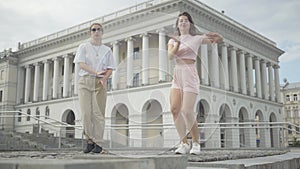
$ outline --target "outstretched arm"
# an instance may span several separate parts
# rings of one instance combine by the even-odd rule
[[[214,32],[210,32],[207,34],[204,35],[208,38],[205,38],[203,41],[204,44],[214,43],[218,43],[223,41],[223,37],[219,34]]]

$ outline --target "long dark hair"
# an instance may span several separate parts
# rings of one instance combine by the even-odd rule
[[[175,28],[176,26],[176,32],[174,32],[180,36],[181,35],[180,31],[178,27],[179,17],[182,16],[186,16],[188,19],[190,23],[190,28],[189,33],[193,36],[197,34],[196,29],[194,25],[194,22],[191,16],[188,12],[184,12],[180,14],[179,14],[177,18]]]

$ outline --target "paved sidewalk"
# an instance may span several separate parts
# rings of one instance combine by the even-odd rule
[[[105,154],[85,154],[81,151],[69,151],[65,150],[47,151],[26,151],[4,152],[0,152],[0,168],[11,169],[15,169],[18,165],[18,169],[39,168],[47,169],[58,168],[62,169],[67,168],[77,169],[78,167],[92,169],[101,166],[105,169],[123,168],[134,169],[166,169],[170,168],[181,169],[205,169],[258,169],[263,166],[268,167],[271,169],[298,169],[300,162],[300,149],[284,150],[259,150],[255,149],[249,150],[244,150],[240,149],[236,150],[203,150],[200,155],[187,155],[183,156],[174,154],[174,152],[166,149],[132,149],[122,150],[109,150],[109,153]]]

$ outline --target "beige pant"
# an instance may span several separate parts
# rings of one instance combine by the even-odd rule
[[[92,77],[88,76],[84,76],[79,78],[78,85],[78,93],[80,106],[82,115],[82,119],[84,131],[84,134],[87,139],[91,139],[97,144],[98,144],[100,147],[103,142],[103,138],[105,123],[105,116],[106,100],[107,96],[106,89],[104,88],[102,84],[98,84],[99,78]]]

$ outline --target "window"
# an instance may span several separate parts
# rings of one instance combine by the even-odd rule
[[[286,95],[286,101],[290,101],[290,95]]]
[[[295,118],[299,118],[299,114],[298,110],[294,110],[294,116]]]
[[[38,107],[36,109],[36,117],[39,118],[40,118],[40,111]]]
[[[126,58],[125,53],[124,51],[122,54],[121,60],[120,58],[121,61],[125,59]]]
[[[50,115],[50,110],[48,106],[46,106],[45,111],[45,119],[49,119],[48,118]]]
[[[4,101],[3,100],[3,91],[1,89],[0,94],[0,102]]]
[[[295,128],[296,132],[296,134],[300,134],[299,131],[300,133],[300,127],[299,129],[298,124]]]
[[[72,73],[76,72],[75,71],[75,63],[73,63],[72,66]]]
[[[139,85],[139,74],[138,73],[134,76],[133,81],[133,87],[138,87]]]
[[[18,115],[18,122],[21,122],[22,118],[22,114],[20,109]]]
[[[135,47],[137,48],[134,48],[133,54],[133,58],[134,60],[139,59],[139,47]]]
[[[27,121],[30,121],[31,110],[29,108],[27,111]]]
[[[289,110],[287,111],[286,112],[286,116],[287,118],[291,118],[291,111]]]
[[[62,77],[64,74],[64,65],[62,65]]]
[[[288,134],[292,134],[292,129],[291,125],[288,125]]]
[[[4,80],[4,70],[1,70],[1,76],[0,74],[1,78],[0,76],[1,80]]]
[[[107,91],[110,91],[112,87],[112,78],[109,78],[107,81]]]
[[[296,101],[298,100],[297,94],[294,94],[293,96],[293,100]]]

